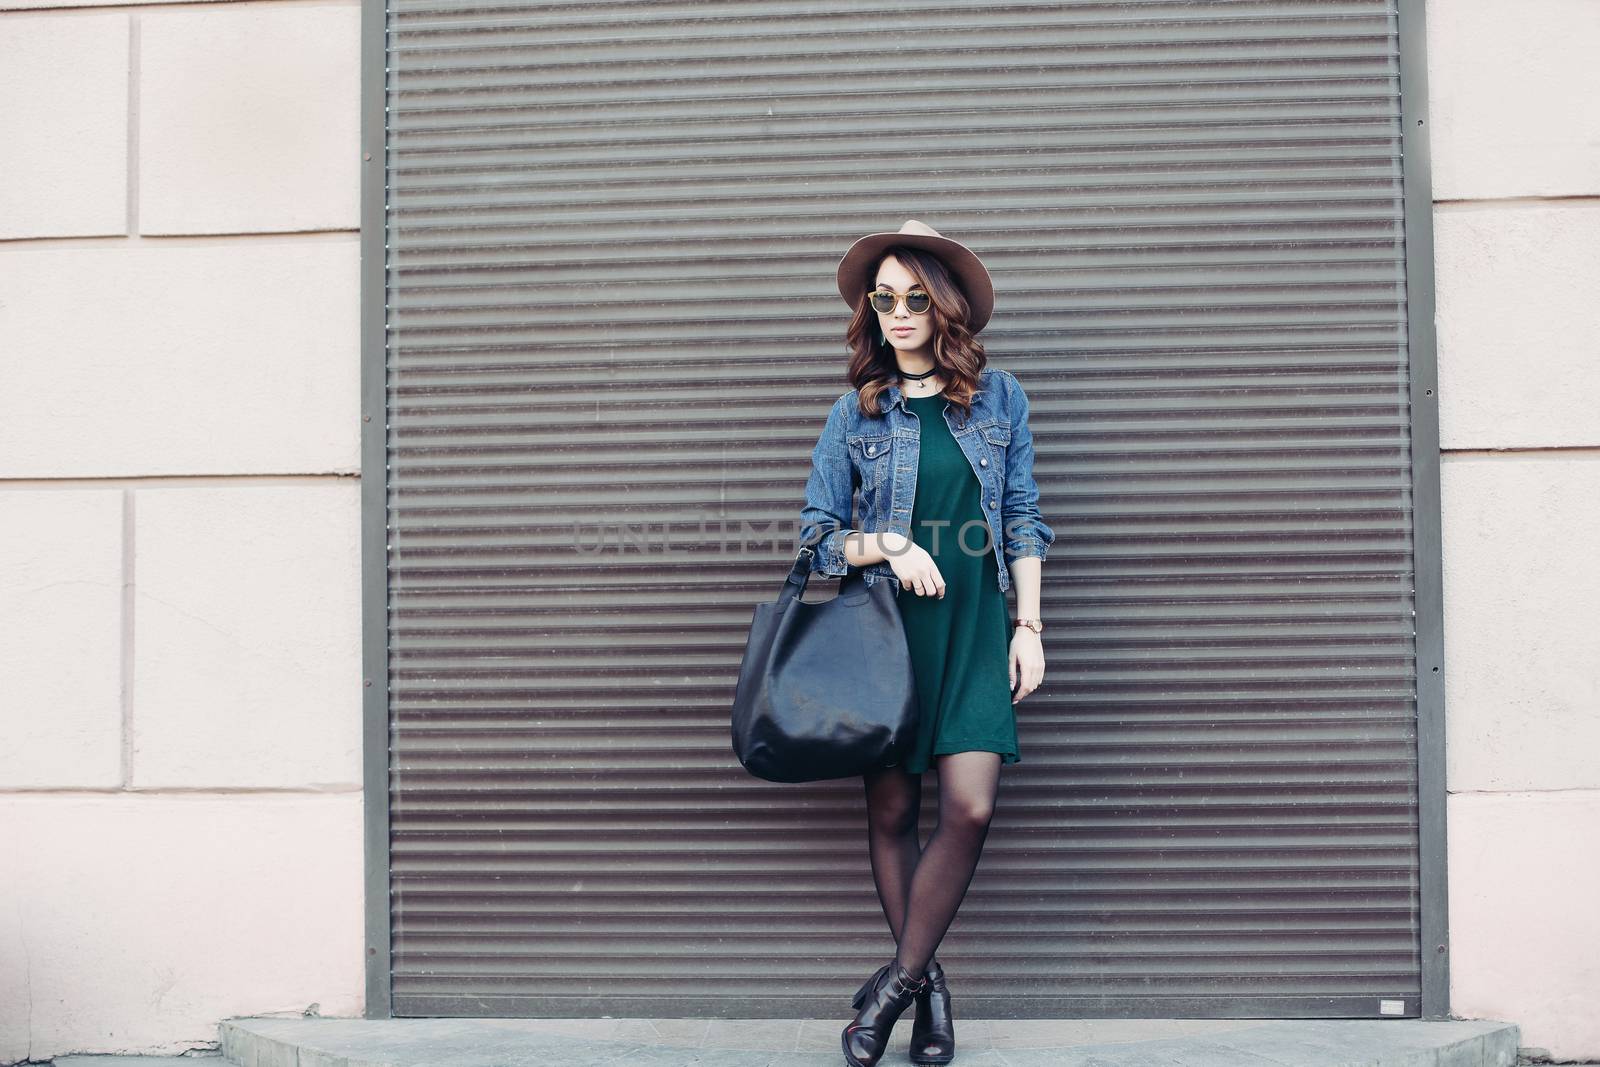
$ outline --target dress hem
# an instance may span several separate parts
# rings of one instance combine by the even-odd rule
[[[1001,740],[987,740],[955,741],[945,740],[929,755],[934,756],[953,754],[964,751],[992,751],[1001,755],[1003,765],[1021,762],[1020,752],[1007,741]],[[909,773],[923,773],[932,767],[932,760],[927,766],[914,767],[909,760],[900,765]]]

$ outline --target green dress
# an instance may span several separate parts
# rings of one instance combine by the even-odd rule
[[[927,771],[936,755],[969,750],[999,751],[1005,764],[1021,761],[1009,677],[1009,621],[1005,594],[1000,590],[992,537],[982,511],[979,480],[946,423],[944,395],[905,398],[920,427],[920,453],[910,539],[930,553],[946,583],[945,597],[921,596],[909,588],[901,589],[897,598],[908,640],[921,711],[917,742],[901,766],[911,774]]]

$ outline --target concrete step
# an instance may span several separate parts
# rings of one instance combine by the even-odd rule
[[[840,1033],[846,1020],[656,1019],[363,1019],[246,1017],[226,1020],[220,1025],[221,1053],[240,1067],[639,1067],[841,1067]],[[1512,1067],[1518,1063],[1518,1028],[1510,1023],[1476,1020],[971,1020],[956,1018],[957,1067]],[[906,1014],[897,1025],[882,1065],[907,1065],[911,1018]]]

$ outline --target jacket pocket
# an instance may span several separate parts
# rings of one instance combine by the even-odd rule
[[[1005,469],[1004,463],[1013,432],[1008,425],[999,424],[982,427],[981,433],[999,467],[998,473],[1002,475]]]
[[[864,491],[876,491],[886,482],[891,465],[890,459],[892,435],[851,435],[847,440],[851,461],[857,472],[859,481]]]

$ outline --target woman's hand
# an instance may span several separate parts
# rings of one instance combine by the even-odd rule
[[[922,596],[937,596],[941,598],[945,595],[946,584],[937,566],[929,553],[904,535],[887,531],[877,534],[885,551],[886,560],[904,588]]]
[[[1010,686],[1015,691],[1013,705],[1035,690],[1041,683],[1045,665],[1040,634],[1026,627],[1016,627],[1010,645]],[[1019,688],[1019,677],[1022,684]]]

